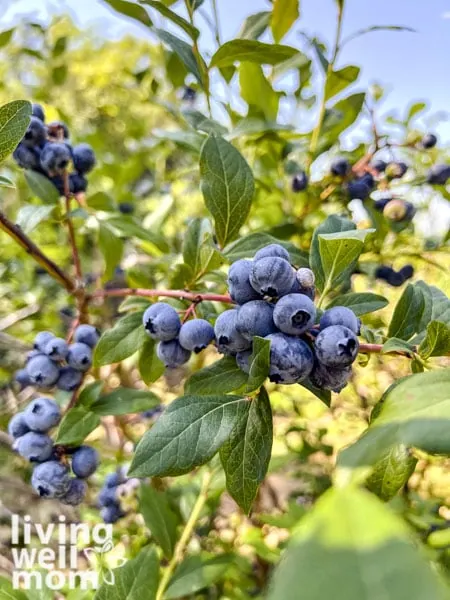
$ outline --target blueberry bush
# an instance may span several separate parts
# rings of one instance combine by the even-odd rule
[[[50,522],[53,514],[64,514],[71,522],[112,523],[115,551],[128,561],[96,590],[60,590],[67,599],[202,599],[337,600],[444,599],[450,595],[450,434],[450,362],[449,238],[450,158],[439,139],[439,118],[424,117],[425,103],[411,103],[403,116],[382,114],[385,91],[377,84],[362,92],[358,86],[359,66],[341,64],[342,47],[379,26],[343,38],[344,0],[336,0],[336,39],[332,48],[302,30],[296,48],[282,40],[301,25],[298,0],[274,0],[265,11],[247,17],[234,39],[222,41],[216,0],[176,2],[104,0],[113,11],[151,37],[98,42],[63,17],[45,26],[30,21],[0,34],[0,50],[6,57],[0,111],[1,206],[0,329],[1,434],[0,445],[1,518],[17,512]],[[0,533],[5,559],[0,585],[0,597],[37,599],[38,591],[14,590],[10,582],[10,546]],[[212,52],[202,40],[205,27],[216,42]],[[107,553],[102,559],[112,568],[115,560]],[[49,588],[45,598],[61,598]]]

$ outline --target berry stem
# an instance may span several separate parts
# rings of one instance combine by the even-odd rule
[[[63,175],[64,193],[65,198],[66,220],[68,229],[70,245],[72,250],[73,261],[75,268],[76,276],[79,281],[81,281],[83,276],[82,271],[80,259],[76,242],[75,234],[73,225],[72,221],[70,217],[70,199],[71,201],[69,182],[69,175],[66,169]]]
[[[13,223],[0,211],[0,228],[19,244],[36,262],[46,270],[48,274],[61,284],[69,293],[73,293],[76,288],[75,282],[63,272],[61,268],[44,254],[34,242],[23,232],[21,228]]]
[[[188,300],[197,303],[204,301],[220,302],[227,303],[234,303],[229,295],[224,295],[205,293],[188,292],[184,290],[165,290],[134,288],[121,288],[117,289],[99,290],[87,297],[88,300],[106,297],[125,297],[129,296],[150,297],[160,297],[177,298],[183,300]]]

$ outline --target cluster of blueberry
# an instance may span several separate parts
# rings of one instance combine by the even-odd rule
[[[76,506],[81,503],[86,494],[87,486],[84,480],[93,474],[99,465],[99,457],[97,451],[89,446],[82,446],[72,449],[66,449],[60,446],[54,446],[53,441],[49,435],[49,431],[57,425],[61,418],[61,412],[59,407],[51,398],[39,397],[31,402],[24,411],[17,414],[9,421],[8,432],[14,440],[13,449],[32,463],[37,463],[33,471],[31,482],[34,489],[42,498],[57,498],[63,503]],[[75,477],[71,476],[68,460],[69,454],[71,458],[71,468]]]
[[[127,480],[123,469],[118,469],[118,470],[108,475],[105,479],[104,484],[98,496],[98,504],[101,509],[101,516],[105,523],[115,523],[126,514],[121,505],[120,497],[123,489],[130,480]]]
[[[33,103],[32,114],[28,128],[22,140],[13,153],[13,158],[20,167],[38,172],[48,178],[56,187],[62,196],[64,192],[64,182],[63,175],[72,162],[75,171],[69,174],[69,188],[71,193],[76,194],[86,191],[88,183],[85,176],[92,170],[96,162],[94,151],[88,143],[82,143],[72,147],[69,141],[69,130],[65,123],[58,121],[45,124],[45,114],[41,105]]]
[[[413,277],[414,273],[414,269],[412,265],[407,264],[398,271],[395,271],[393,268],[386,265],[381,265],[376,269],[375,273],[375,277],[385,281],[392,286],[397,287],[401,286],[407,280]]]
[[[34,341],[34,349],[28,353],[26,367],[15,373],[15,380],[23,387],[34,385],[39,388],[48,389],[56,385],[60,389],[66,391],[73,391],[77,389],[83,380],[83,374],[92,366],[92,352],[99,339],[99,332],[92,325],[80,325],[75,329],[73,338],[75,342],[68,344],[64,339],[56,337],[50,332],[45,331],[38,334]]]
[[[384,196],[374,201],[374,207],[378,212],[382,212],[384,217],[390,221],[408,223],[413,219],[416,211],[414,205],[411,203],[402,199],[394,198],[390,193],[382,195]]]

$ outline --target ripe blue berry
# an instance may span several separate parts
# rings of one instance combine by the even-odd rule
[[[288,251],[284,247],[279,244],[269,244],[255,253],[254,260],[255,262],[264,258],[272,257],[276,257],[281,258],[290,263],[290,256]]]
[[[37,334],[34,340],[34,349],[39,351],[43,353],[48,342],[55,337],[52,333],[47,331],[44,331]],[[30,359],[33,356],[29,356]]]
[[[38,433],[31,431],[16,439],[14,443],[13,448],[22,456],[31,462],[42,462],[46,461],[51,457],[53,450],[53,440],[47,435],[42,433]]]
[[[162,361],[166,368],[176,368],[188,362],[191,356],[191,352],[180,345],[179,341],[175,339],[167,342],[160,342],[157,346],[157,356]]]
[[[379,173],[380,173],[384,172],[387,166],[387,164],[384,160],[380,159],[376,159],[371,163],[371,167]]]
[[[237,321],[238,309],[229,309],[231,310],[224,311],[216,320],[214,328],[218,351],[221,353],[234,355],[251,347],[251,342],[242,336],[237,329]]]
[[[275,307],[274,314],[274,321],[279,330],[290,335],[300,335],[310,329],[314,324],[316,313],[316,309],[314,304],[306,295],[300,294],[288,294],[279,300]]]
[[[427,176],[427,182],[431,184],[445,185],[450,177],[450,165],[444,165],[434,165],[430,170]]]
[[[93,349],[98,342],[100,338],[100,334],[98,330],[94,327],[90,325],[83,324],[78,326],[75,330],[74,335],[74,342],[82,343],[87,345]]]
[[[133,204],[128,202],[123,202],[118,204],[118,208],[121,213],[126,215],[131,214],[133,214],[135,209]]]
[[[28,386],[31,382],[27,373],[26,369],[19,369],[15,374],[14,378],[16,382],[20,385],[22,389]]]
[[[162,302],[158,302],[148,307],[143,316],[143,325],[148,335],[153,339],[166,342],[173,340],[177,337],[181,327],[181,322],[178,314],[174,308],[168,304]]]
[[[252,267],[250,282],[253,288],[261,295],[272,299],[280,297],[290,293],[295,281],[295,271],[287,260],[277,257],[268,257],[256,260]]]
[[[251,349],[240,352],[239,351],[236,355],[236,361],[237,365],[243,372],[248,374],[250,371],[250,358],[252,354],[252,350]]]
[[[48,142],[44,147],[41,154],[41,166],[49,175],[60,174],[67,168],[70,162],[71,158],[70,150],[65,143],[57,142]]]
[[[76,342],[69,346],[69,349],[67,357],[67,361],[68,365],[76,370],[84,372],[90,368],[92,364],[92,350],[87,344]]]
[[[30,430],[40,432],[45,432],[54,427],[59,423],[61,416],[61,410],[54,400],[44,397],[39,397],[31,402],[24,411],[24,419]]]
[[[393,197],[389,194],[386,196],[378,199],[374,201],[374,208],[379,212],[383,212],[385,207],[388,203],[392,201]]]
[[[320,329],[323,330],[334,325],[341,325],[348,328],[356,334],[359,334],[360,326],[360,321],[351,309],[341,306],[337,306],[329,309],[324,312],[320,320]]]
[[[341,177],[345,177],[349,173],[350,169],[350,165],[348,160],[344,158],[336,158],[332,163],[330,168],[331,174],[337,176]]]
[[[104,506],[117,505],[118,503],[117,490],[117,486],[112,487],[108,487],[104,486],[101,490],[98,497],[98,502],[99,506]]]
[[[31,480],[32,486],[41,497],[52,498],[61,498],[70,490],[71,480],[68,467],[57,461],[47,461],[36,466],[33,472]]]
[[[78,194],[86,191],[88,186],[88,182],[86,178],[82,174],[76,173],[71,173],[69,176],[69,187],[70,191],[74,194]]]
[[[10,436],[16,439],[24,435],[30,431],[25,419],[23,412],[19,412],[10,419],[8,426],[8,432]]]
[[[244,258],[233,263],[229,269],[228,278],[228,287],[229,293],[234,302],[240,305],[250,301],[260,298],[260,296],[250,284],[250,275],[252,268],[253,262]]]
[[[68,490],[59,500],[64,504],[74,506],[81,504],[86,495],[87,491],[87,486],[86,482],[81,479],[75,478],[70,479],[70,485]]]
[[[429,149],[434,147],[437,143],[437,138],[434,134],[430,133],[428,133],[422,138],[421,142],[421,146],[426,149]]]
[[[122,469],[109,474],[105,477],[105,481],[104,483],[105,487],[110,488],[114,488],[121,484],[125,482],[125,480],[126,480]]]
[[[43,108],[40,104],[36,103],[32,103],[32,115],[37,118],[41,120],[43,122],[45,122],[45,113]]]
[[[414,274],[414,270],[413,266],[408,264],[401,268],[399,272],[404,278],[405,280],[408,279],[412,278]]]
[[[349,182],[347,185],[347,190],[349,195],[351,199],[356,199],[365,200],[369,196],[371,189],[366,180],[360,179]]]
[[[53,386],[56,382],[59,376],[59,372],[58,368],[50,358],[44,355],[38,355],[29,360],[26,365],[26,371],[32,384],[33,384],[41,388],[47,388]]]
[[[70,135],[69,129],[68,128],[66,124],[62,121],[56,120],[48,124],[48,129],[51,134],[55,137],[58,137],[61,132],[63,133],[64,139],[69,139]]]
[[[405,174],[409,167],[402,161],[392,162],[387,165],[386,170],[386,174],[389,179],[394,179],[401,178]]]
[[[95,165],[96,161],[95,154],[91,146],[87,143],[83,143],[78,145],[73,148],[73,159],[74,167],[77,172],[81,174],[86,174],[92,170]]]
[[[315,351],[317,359],[323,365],[331,367],[341,367],[348,366],[353,363],[357,356],[359,348],[359,343],[355,334],[349,329],[340,325],[333,325],[320,332],[315,341]]]
[[[66,358],[68,353],[69,347],[67,343],[64,339],[53,337],[46,345],[44,351],[45,354],[55,361],[60,361]]]
[[[47,131],[46,127],[42,121],[38,118],[34,116],[31,116],[29,125],[27,130],[24,136],[22,143],[29,148],[42,146],[46,141],[47,135]]]
[[[116,522],[121,518],[125,516],[125,514],[120,505],[116,504],[117,505],[113,504],[106,506],[101,510],[100,514],[103,520],[107,524],[112,524]]]
[[[308,182],[308,178],[306,174],[307,173],[302,172],[297,174],[293,177],[291,185],[293,193],[297,193],[303,191],[307,188]]]
[[[98,453],[95,449],[89,446],[81,446],[72,454],[72,470],[77,477],[86,478],[92,475],[96,470],[100,461]]]
[[[339,368],[335,368],[322,365],[318,361],[315,365],[314,369],[310,376],[311,382],[317,387],[339,393],[347,385],[352,373],[352,367],[348,366]]]
[[[56,385],[60,390],[69,392],[74,391],[81,385],[83,378],[83,373],[71,367],[66,366],[61,368],[60,369],[60,374]]]
[[[187,350],[198,353],[205,349],[215,338],[214,329],[212,325],[207,321],[203,319],[195,319],[186,322],[182,325],[179,334],[179,342],[181,346]]]
[[[307,344],[299,338],[289,336],[282,333],[277,333],[269,335],[266,339],[271,341],[270,350],[270,365],[269,378],[271,382],[282,384],[291,384],[299,382],[308,377],[313,368],[314,362],[313,353]]]
[[[20,143],[14,151],[13,154],[13,158],[18,165],[22,168],[27,169],[31,169],[36,170],[40,169],[40,153],[39,149],[33,147],[29,148],[22,143]]]
[[[254,336],[265,337],[270,334],[276,332],[276,327],[274,321],[274,306],[262,300],[255,300],[242,305],[238,310],[236,325],[237,331],[245,338],[251,342]]]

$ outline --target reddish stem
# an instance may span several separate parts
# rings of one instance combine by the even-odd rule
[[[83,280],[82,279],[82,271],[80,259],[76,242],[75,234],[73,225],[72,221],[70,217],[70,201],[71,197],[70,194],[69,175],[66,170],[63,175],[64,189],[65,202],[66,214],[66,220],[68,229],[70,245],[72,250],[73,261],[75,268],[76,276],[79,281]]]

